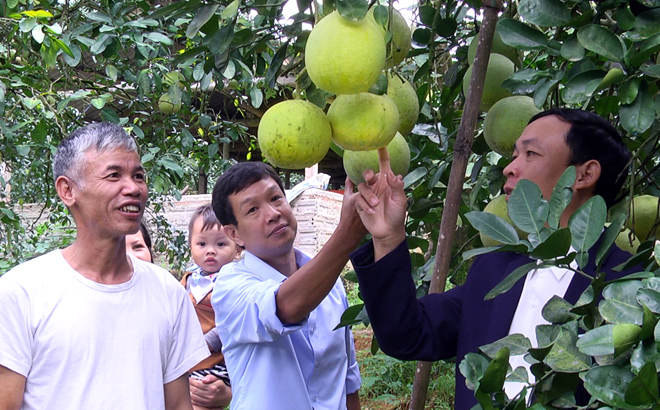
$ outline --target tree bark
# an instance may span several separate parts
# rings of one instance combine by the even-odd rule
[[[498,15],[502,7],[502,0],[492,0],[484,6],[484,17],[479,37],[473,69],[465,105],[454,148],[454,154],[441,221],[439,238],[433,275],[431,281],[429,293],[443,293],[450,264],[452,248],[456,227],[466,169],[471,150],[485,79],[486,72]],[[425,405],[432,363],[419,361],[417,365],[411,400],[410,410],[423,410]]]

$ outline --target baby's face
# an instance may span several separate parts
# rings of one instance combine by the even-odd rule
[[[219,271],[222,266],[237,259],[238,253],[236,244],[227,236],[222,228],[218,226],[202,231],[201,230],[203,223],[202,218],[198,218],[193,225],[191,236],[191,252],[194,262],[201,267],[204,273],[211,274]]]

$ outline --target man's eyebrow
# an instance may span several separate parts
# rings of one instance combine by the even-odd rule
[[[106,171],[120,171],[124,169],[125,168],[120,165],[116,164],[112,164],[107,166]],[[144,167],[141,165],[137,166],[133,169],[133,172],[144,172]]]
[[[254,200],[256,196],[250,196],[243,199],[243,200],[239,202],[239,208],[242,208],[245,204]],[[264,191],[266,194],[270,193],[274,191],[281,192],[281,191],[278,186],[274,186],[269,188]]]

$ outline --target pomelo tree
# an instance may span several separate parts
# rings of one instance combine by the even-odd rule
[[[185,238],[170,229],[159,213],[160,205],[184,192],[206,192],[208,182],[234,160],[231,147],[245,147],[239,161],[260,156],[256,136],[257,124],[268,108],[285,99],[304,99],[325,112],[337,96],[313,82],[306,70],[306,43],[314,26],[335,11],[349,22],[371,18],[386,46],[384,70],[370,92],[385,95],[393,75],[409,81],[416,93],[419,114],[407,139],[412,162],[404,183],[411,202],[406,226],[419,293],[443,290],[447,280],[460,284],[470,258],[462,258],[463,251],[481,248],[479,233],[470,223],[457,228],[457,218],[473,222],[466,214],[481,210],[500,193],[504,180],[502,170],[510,160],[491,151],[482,134],[486,112],[465,105],[464,83],[480,96],[491,51],[504,50],[508,73],[482,92],[530,97],[538,110],[558,106],[593,110],[616,125],[634,154],[621,204],[608,217],[597,206],[588,217],[617,224],[628,218],[635,233],[631,198],[640,195],[660,196],[658,183],[660,43],[660,4],[657,0],[617,0],[594,3],[585,1],[522,0],[501,5],[468,0],[421,1],[412,5],[415,18],[411,49],[402,57],[397,3],[386,3],[380,8],[361,0],[298,0],[289,19],[283,13],[286,2],[261,0],[179,1],[60,1],[0,0],[0,159],[11,173],[11,194],[0,188],[0,271],[60,243],[45,241],[51,228],[67,225],[66,211],[58,204],[50,175],[50,162],[57,143],[75,128],[90,120],[107,120],[121,124],[137,138],[153,192],[154,213],[150,216],[160,227],[159,251],[169,251],[170,262],[185,260]],[[592,392],[600,402],[614,407],[646,406],[659,397],[652,381],[654,353],[626,363],[621,385],[647,390],[642,404],[616,401]],[[617,329],[615,349],[649,347],[651,338],[647,330],[655,311],[645,302],[653,315],[642,314],[641,333],[624,326]],[[29,227],[16,213],[23,203],[41,203],[51,216],[47,225]],[[654,272],[652,237],[644,237],[637,256]],[[336,63],[350,72],[364,66],[363,55],[353,54]],[[596,369],[588,381],[599,388],[593,391],[616,390],[602,381],[612,375]],[[653,291],[653,286],[646,283],[613,289],[615,301],[629,297],[628,287]],[[658,226],[658,207],[644,211],[647,232]],[[346,313],[345,324],[366,320],[359,304]],[[413,409],[424,405],[425,384],[418,381],[413,397]],[[467,50],[477,32],[484,45]],[[497,25],[489,26],[487,15],[495,16]],[[489,97],[483,109],[498,103]],[[494,233],[475,222],[487,236]],[[318,47],[332,47],[320,38]],[[474,74],[464,81],[467,70]]]

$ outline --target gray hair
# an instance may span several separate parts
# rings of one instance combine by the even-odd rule
[[[137,146],[133,138],[128,135],[121,126],[109,122],[91,123],[90,124],[78,129],[61,141],[53,160],[53,173],[55,181],[61,176],[66,176],[74,181],[80,186],[84,155],[89,149],[94,149],[98,152],[103,152],[107,150],[121,149],[137,152]]]

